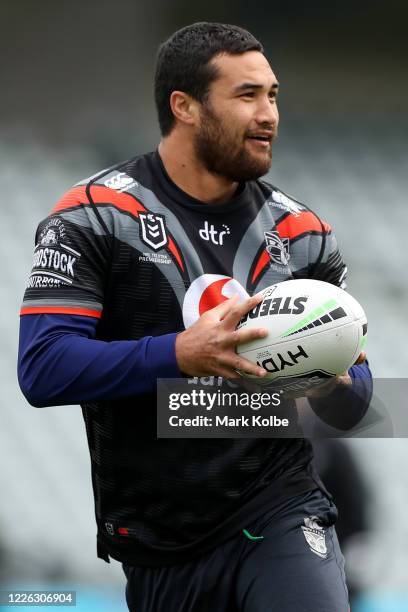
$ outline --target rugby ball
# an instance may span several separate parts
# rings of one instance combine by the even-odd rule
[[[286,281],[272,285],[261,291],[264,300],[242,318],[236,329],[265,327],[269,336],[238,345],[237,352],[248,360],[261,366],[268,371],[266,379],[245,375],[249,378],[267,382],[274,380],[299,377],[330,377],[344,373],[356,360],[365,345],[367,336],[367,319],[363,309],[356,299],[345,291],[329,283],[308,279],[299,279]]]

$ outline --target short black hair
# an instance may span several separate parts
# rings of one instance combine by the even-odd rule
[[[208,91],[211,83],[216,78],[218,73],[214,66],[209,65],[210,60],[217,55],[223,53],[237,55],[253,50],[264,53],[263,46],[252,34],[238,26],[218,23],[198,22],[178,30],[166,41],[159,48],[157,59],[154,87],[155,99],[161,133],[164,137],[169,134],[174,124],[174,117],[170,105],[170,95],[174,90],[182,91],[190,95],[199,102],[203,102]]]

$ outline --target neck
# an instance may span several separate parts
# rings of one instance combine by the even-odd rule
[[[170,135],[162,139],[158,149],[161,159],[168,174],[174,183],[187,194],[204,203],[211,204],[220,204],[226,202],[232,198],[238,187],[238,183],[229,180],[224,177],[209,172],[197,158],[194,149],[191,139],[183,138],[174,130]]]

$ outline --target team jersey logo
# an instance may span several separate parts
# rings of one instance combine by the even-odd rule
[[[212,274],[203,274],[193,281],[186,293],[183,304],[183,320],[186,328],[192,325],[205,312],[213,308],[219,304],[237,294],[243,299],[249,298],[248,293],[237,280],[231,277],[227,276]]]
[[[289,248],[289,239],[285,238],[281,239],[279,233],[276,231],[268,231],[264,233],[266,246],[266,250],[268,253],[272,262],[279,265],[287,266],[290,259]]]
[[[39,238],[39,245],[46,246],[58,245],[66,236],[66,232],[65,227],[62,221],[58,218],[54,218],[47,222],[45,226],[41,232]]]
[[[325,531],[317,521],[319,520],[317,516],[313,516],[309,517],[305,517],[304,520],[305,526],[301,526],[302,531],[307,542],[312,552],[325,559],[327,556],[327,549],[325,537]]]
[[[204,227],[199,230],[199,235],[203,240],[212,242],[213,244],[223,246],[224,237],[230,234],[230,229],[227,225],[223,224],[221,230],[216,229],[214,225],[209,223],[205,220]]]
[[[33,261],[33,268],[29,278],[28,288],[42,288],[57,287],[61,285],[72,285],[75,277],[75,267],[77,260],[82,256],[79,252],[62,243],[56,245],[53,242],[54,248],[42,245],[51,243],[40,243],[35,249]]]
[[[299,204],[284,194],[280,192],[273,190],[272,193],[272,201],[268,202],[272,205],[276,207],[289,212],[296,217],[298,217],[304,208]]]
[[[58,237],[56,232],[52,229],[48,229],[46,233],[41,240],[41,244],[44,245],[53,245],[58,244]]]
[[[138,186],[138,184],[133,178],[129,176],[124,172],[120,172],[109,178],[104,182],[105,186],[116,191],[123,192],[128,190],[135,186]]]
[[[34,253],[32,270],[29,279],[27,288],[49,288],[59,287],[62,285],[72,285],[75,277],[75,269],[81,254],[66,243],[67,239],[66,229],[61,219],[55,217],[50,219],[45,225],[39,235],[37,244]]]
[[[168,244],[168,239],[165,224],[165,216],[149,212],[150,213],[139,212],[141,239],[143,242],[154,250],[157,251],[164,247]]]

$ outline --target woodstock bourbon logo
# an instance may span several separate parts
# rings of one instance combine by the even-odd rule
[[[146,245],[150,246],[153,250],[157,251],[167,245],[168,241],[165,224],[165,216],[154,213],[139,213],[139,214],[140,223],[141,239]]]

